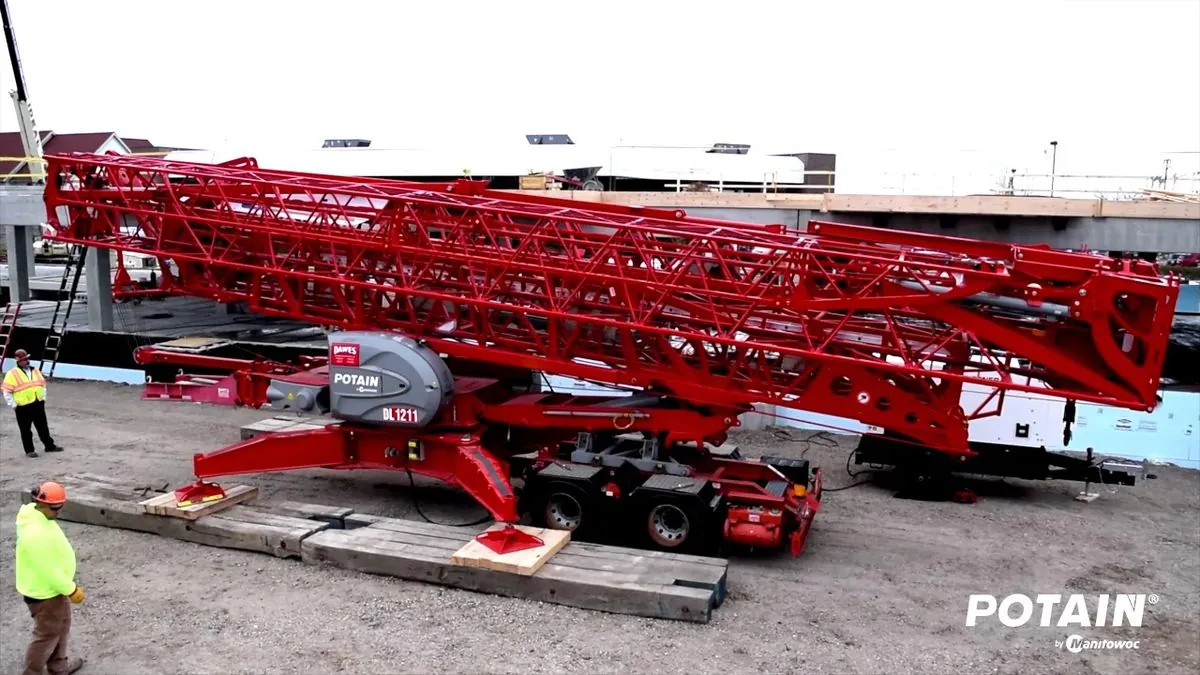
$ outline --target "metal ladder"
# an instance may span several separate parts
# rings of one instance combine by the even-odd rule
[[[46,377],[52,377],[57,363],[62,342],[67,330],[69,317],[74,304],[80,279],[83,275],[83,271],[87,250],[85,245],[72,245],[69,251],[68,260],[64,268],[54,312],[48,330],[39,368]],[[64,294],[67,307],[63,310]],[[49,371],[45,369],[49,361]]]
[[[16,328],[17,320],[21,307],[21,303],[8,303],[0,314],[0,363],[2,363],[7,356],[7,352],[12,335]]]

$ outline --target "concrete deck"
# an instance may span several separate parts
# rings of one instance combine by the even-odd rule
[[[627,204],[688,209],[777,209],[810,211],[818,213],[876,213],[970,215],[1024,217],[1072,217],[1200,220],[1200,204],[1175,203],[1162,201],[1115,201],[1092,199],[998,195],[956,196],[873,195],[861,194],[792,194],[713,192],[625,192],[516,190],[518,194],[540,195],[591,203]]]
[[[771,224],[783,224],[803,233],[812,219],[1027,245],[1047,244],[1060,249],[1162,253],[1180,253],[1200,250],[1200,205],[1149,201],[1131,202],[1035,197],[980,196],[976,197],[923,197],[888,195],[776,195],[757,193],[648,193],[644,192],[526,191],[522,194],[548,194],[577,202],[637,205],[654,208],[681,209],[694,216]]]
[[[769,223],[784,223],[803,232],[810,220],[826,220],[1023,244],[1048,244],[1056,248],[1165,253],[1200,251],[1200,204],[1142,200],[1134,201],[990,195],[956,197],[895,195],[645,192],[570,191],[512,191],[590,203],[628,204],[684,210],[696,216]],[[39,188],[11,186],[0,191],[0,224],[7,226],[33,225],[44,221],[45,208]]]
[[[115,304],[113,310],[114,329],[107,332],[152,338],[172,339],[201,335],[248,344],[267,344],[291,347],[313,347],[325,349],[328,344],[323,332],[319,327],[292,321],[278,320],[247,314],[229,314],[222,305],[202,299],[174,297],[158,301],[146,301],[136,305],[129,302]],[[54,311],[56,302],[35,300],[22,303],[17,325],[23,328],[47,329]],[[102,332],[90,328],[86,309],[77,301],[68,320],[67,331],[73,334]]]
[[[65,265],[59,264],[35,264],[33,273],[29,278],[29,286],[32,291],[39,294],[48,294],[48,299],[53,297],[60,288]],[[150,277],[150,270],[129,269],[129,276],[136,281],[148,281]],[[10,272],[8,264],[0,263],[0,284],[9,285]],[[81,280],[76,298],[86,297],[86,290],[85,283]],[[116,273],[115,269],[110,271],[110,281],[115,279]]]
[[[556,191],[518,191],[511,192],[548,196],[577,201],[682,208],[742,208],[803,210],[824,213],[874,213],[941,214],[1024,217],[1068,217],[1200,220],[1200,204],[1145,200],[1127,201],[1029,196],[988,195],[964,196],[879,195],[834,193],[820,194],[657,192],[607,192],[568,190]],[[0,225],[36,225],[45,221],[45,207],[40,186],[6,186],[0,189]]]

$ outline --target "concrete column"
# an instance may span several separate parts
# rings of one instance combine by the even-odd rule
[[[92,247],[87,250],[85,266],[88,320],[90,329],[96,331],[113,331],[115,327],[113,315],[112,286],[112,269],[109,251]]]
[[[30,284],[30,278],[34,271],[34,256],[28,231],[34,228],[23,226],[10,225],[3,227],[6,241],[8,264],[10,298],[12,302],[24,302],[32,299]]]
[[[41,227],[26,226],[28,227],[21,228],[25,230],[25,238],[27,242],[27,248],[26,246],[29,273],[31,277],[36,276],[36,252],[34,243],[41,235]]]

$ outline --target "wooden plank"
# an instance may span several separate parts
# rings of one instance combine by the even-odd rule
[[[369,526],[374,530],[389,530],[395,532],[425,534],[431,536],[449,539],[456,542],[460,545],[468,539],[487,529],[486,525],[467,526],[459,527],[429,523],[429,522],[356,513],[347,518],[347,529],[352,529]]]
[[[586,569],[638,569],[664,583],[712,590],[714,594],[714,608],[720,606],[727,597],[727,583],[728,561],[724,559],[608,546],[583,542],[572,542],[570,549],[556,556],[554,562]]]
[[[524,175],[519,177],[519,186],[520,190],[546,190],[549,181],[548,177],[541,175]]]
[[[252,515],[237,512],[246,507],[236,506],[220,514],[193,520],[161,516],[145,512],[139,503],[131,499],[121,499],[100,485],[99,489],[78,487],[72,491],[60,515],[64,521],[143,532],[209,546],[265,553],[281,557],[299,558],[301,540],[331,526],[327,523],[295,518],[285,524],[260,522]],[[32,497],[28,491],[22,491],[23,501],[28,502]]]
[[[347,508],[289,502],[281,504],[241,504],[192,520],[147,513],[140,502],[146,501],[138,489],[108,478],[72,476],[62,479],[70,485],[68,501],[61,515],[62,520],[150,533],[204,545],[266,553],[302,561],[470,590],[600,611],[705,623],[724,599],[726,561],[566,541],[556,553],[529,575],[457,563],[451,559],[483,528],[463,528],[359,514]],[[28,491],[21,491],[25,502],[32,498]]]
[[[331,523],[340,528],[344,528],[346,518],[354,513],[353,509],[346,507],[338,507],[291,501],[284,501],[279,503],[263,504],[262,508],[270,508],[273,512],[285,515]]]
[[[327,418],[319,418],[288,416],[276,416],[245,425],[240,428],[240,436],[242,440],[248,440],[262,434],[321,429],[330,423],[337,421]]]
[[[572,551],[578,554],[586,552],[588,555],[626,557],[632,554],[643,558],[710,566],[725,570],[729,560],[722,558],[649,550],[633,549],[594,543],[577,541],[572,543]]]
[[[176,504],[176,497],[173,491],[143,500],[140,504],[145,512],[155,515],[195,520],[203,516],[213,515],[238,504],[255,499],[258,495],[258,488],[244,485],[235,485],[225,490],[226,496],[219,500],[199,503],[180,508]]]
[[[469,590],[600,611],[703,623],[711,619],[713,591],[691,587],[640,582],[634,574],[616,572],[583,570],[558,564],[552,560],[530,577],[451,563],[444,549],[360,536],[361,530],[326,530],[306,538],[302,543],[302,560],[315,564],[327,564],[351,570],[443,585]]]
[[[506,553],[499,553],[489,548],[476,538],[471,539],[451,556],[451,562],[456,564],[500,571],[527,576],[534,574],[570,541],[569,531],[523,526],[513,526],[518,530],[541,539],[541,545],[532,548]],[[497,524],[487,530],[494,532],[502,531],[506,525]]]
[[[263,433],[268,433],[278,431],[291,424],[290,420],[278,418],[267,418],[250,424],[244,425],[240,428],[242,440],[247,440]]]
[[[156,349],[196,351],[207,349],[225,344],[230,341],[218,338],[198,336],[188,336],[162,342],[155,345]]]
[[[906,196],[826,195],[826,211],[838,212],[904,213],[917,214],[990,214],[994,215],[1089,217],[1095,215],[1095,202],[1091,200],[1078,200],[1043,197],[976,196],[953,197],[935,196]]]
[[[144,499],[148,495],[159,494],[159,492],[148,486],[136,487],[114,483],[84,480],[76,476],[65,476],[59,481],[67,491],[68,502],[73,501],[75,493],[81,491],[91,495],[124,502],[134,502]]]
[[[1150,218],[1200,220],[1200,204],[1161,202],[1145,200],[1141,201],[1123,201],[1103,200],[1097,202],[1097,217]]]
[[[583,542],[572,541],[555,555],[553,563],[582,570],[621,571],[636,570],[642,579],[658,584],[689,586],[713,590],[713,607],[719,607],[727,596],[727,571],[728,563],[725,559],[628,548]],[[481,526],[460,528],[409,520],[362,514],[355,514],[345,519],[346,527],[354,532],[355,536],[363,539],[410,543],[443,551],[448,557],[458,550],[466,540],[487,529]]]

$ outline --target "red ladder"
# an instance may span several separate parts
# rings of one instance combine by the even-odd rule
[[[7,357],[7,352],[12,335],[16,328],[17,320],[21,307],[21,303],[7,303],[0,315],[0,363]]]

